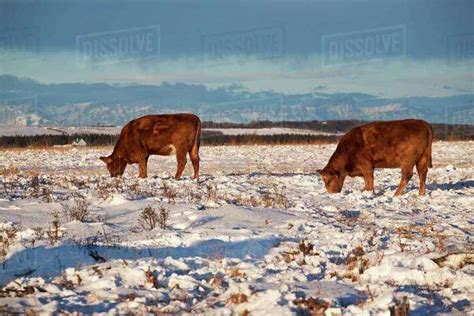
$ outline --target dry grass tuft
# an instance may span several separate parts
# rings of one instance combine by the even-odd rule
[[[144,210],[140,213],[140,217],[138,220],[138,222],[142,228],[146,230],[151,230],[155,229],[158,225],[161,229],[166,229],[169,217],[170,210],[161,205],[156,209],[150,206],[145,207]]]
[[[390,313],[391,316],[407,316],[410,314],[409,311],[409,302],[406,296],[404,296],[401,300],[397,299],[395,299],[394,303],[395,304],[389,307]]]
[[[334,272],[334,271],[330,273],[331,276],[335,276],[342,279],[348,279],[354,282],[359,281],[360,277],[370,266],[370,262],[365,256],[365,252],[362,246],[357,246],[352,250],[351,254],[348,255],[345,260],[346,270],[339,272]]]
[[[10,176],[19,174],[19,169],[15,166],[13,165],[11,165],[5,168],[0,169],[0,176]]]
[[[317,316],[322,315],[320,316],[325,315],[325,311],[330,307],[330,303],[322,300],[320,299],[309,297],[311,298],[300,298],[293,300],[293,304],[297,306],[298,308],[303,309],[307,309],[309,310],[311,315]]]
[[[50,245],[54,245],[58,243],[66,234],[65,230],[61,225],[59,218],[59,214],[60,213],[56,212],[52,214],[53,219],[48,230],[46,232],[46,236],[48,241]]]
[[[2,263],[3,268],[5,268],[6,262],[6,257],[10,248],[10,246],[14,243],[18,233],[21,229],[18,225],[11,223],[13,224],[3,224],[1,228],[0,229],[0,260]]]
[[[230,270],[229,270],[227,274],[232,278],[241,278],[246,277],[246,273],[239,270],[240,269],[234,268]]]
[[[217,289],[221,287],[222,286],[224,281],[222,275],[218,274],[214,275],[213,275],[210,280],[209,283],[214,289]]]
[[[156,276],[149,266],[148,269],[145,273],[146,279],[146,284],[148,284],[154,287],[154,288],[158,288],[158,281]]]
[[[178,194],[177,194],[176,190],[170,187],[167,181],[163,181],[162,183],[163,187],[162,188],[162,192],[163,196],[169,200],[170,202],[174,202]]]
[[[89,208],[90,204],[85,198],[80,196],[75,196],[70,204],[66,202],[62,203],[62,211],[65,216],[68,220],[68,221],[75,220],[82,222],[86,221],[86,220],[90,214]]]
[[[247,295],[246,295],[243,293],[233,293],[235,294],[231,294],[229,298],[227,299],[226,303],[229,304],[233,304],[235,305],[247,302],[248,300]]]

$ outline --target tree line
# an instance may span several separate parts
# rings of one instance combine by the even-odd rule
[[[273,145],[334,143],[338,141],[341,136],[335,135],[280,134],[270,135],[256,135],[252,134],[232,135],[226,135],[220,131],[210,131],[202,130],[201,145],[208,146],[237,145]],[[88,146],[113,146],[120,135],[96,134],[69,134],[65,135],[0,136],[0,148],[50,147],[56,145],[68,145],[79,139],[83,139]],[[203,128],[265,128],[280,127],[300,129],[316,130],[330,133],[345,132],[354,127],[366,123],[361,121],[332,121],[282,122],[260,121],[246,124],[205,122],[203,124]],[[474,140],[474,126],[470,125],[460,125],[432,124],[436,140]]]

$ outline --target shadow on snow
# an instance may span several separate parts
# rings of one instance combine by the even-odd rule
[[[209,259],[218,258],[260,259],[267,254],[269,250],[284,240],[291,240],[278,237],[271,237],[262,239],[250,239],[239,241],[225,241],[218,239],[211,239],[197,242],[189,246],[167,247],[151,247],[145,248],[101,245],[85,246],[70,243],[57,246],[40,246],[33,248],[27,248],[14,254],[5,262],[4,267],[0,267],[0,286],[18,277],[27,276],[48,278],[56,276],[62,271],[67,268],[96,264],[97,262],[90,253],[96,253],[107,260],[151,258],[162,259],[169,257],[176,259],[198,257]]]

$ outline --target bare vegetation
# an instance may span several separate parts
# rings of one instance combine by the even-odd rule
[[[62,205],[62,211],[64,215],[69,221],[76,220],[82,222],[86,221],[90,214],[89,208],[90,204],[85,198],[80,196],[76,196],[71,202],[64,202],[60,205]]]
[[[293,304],[297,306],[298,308],[303,309],[309,310],[310,314],[316,316],[325,315],[325,311],[329,308],[330,304],[330,303],[317,298],[310,297],[308,298],[300,298],[293,300]]]
[[[166,229],[169,216],[169,210],[161,204],[158,208],[154,208],[150,206],[145,207],[143,211],[140,213],[140,217],[138,221],[141,227],[146,230],[154,230],[157,226],[162,229]]]
[[[243,293],[234,293],[230,295],[230,296],[227,300],[227,304],[233,304],[235,305],[244,303],[248,301],[247,295]]]
[[[0,226],[0,260],[2,264],[3,268],[5,268],[6,261],[6,257],[8,254],[10,247],[15,241],[17,234],[21,229],[18,225],[11,223],[5,223]]]
[[[395,301],[393,305],[389,307],[390,313],[391,316],[408,316],[409,314],[409,308],[410,306],[408,300],[406,296],[404,296],[401,300],[397,299],[395,299]]]
[[[273,185],[269,192],[268,192],[263,195],[263,206],[267,208],[271,207],[274,208],[283,208],[285,209],[290,207],[290,201],[286,195],[284,193],[284,188],[279,189],[276,185]]]
[[[8,176],[15,175],[19,173],[19,169],[15,166],[13,165],[11,165],[5,168],[0,169],[0,176]]]
[[[49,243],[49,244],[54,245],[58,243],[66,234],[65,230],[64,229],[61,225],[59,218],[59,213],[55,211],[52,215],[53,219],[50,225],[48,230],[44,233],[46,233],[46,237]],[[42,231],[36,231],[39,235]]]
[[[170,202],[174,202],[177,196],[177,194],[176,190],[170,187],[167,181],[163,181],[162,184],[162,192],[163,196],[169,200]]]

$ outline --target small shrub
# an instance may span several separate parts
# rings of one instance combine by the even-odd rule
[[[240,269],[234,268],[228,271],[229,278],[241,278],[246,277],[246,273],[239,270]]]
[[[46,236],[48,240],[48,242],[52,245],[54,245],[59,242],[61,238],[65,236],[66,233],[62,227],[59,218],[59,214],[56,212],[52,214],[53,218],[53,220],[50,225],[49,229],[46,232]]]
[[[74,199],[73,199],[72,203],[62,203],[62,209],[63,213],[69,221],[74,220],[76,220],[82,222],[86,220],[90,213],[89,209],[90,203],[87,201],[82,197],[78,197]]]
[[[406,296],[404,296],[401,300],[397,299],[395,299],[394,303],[395,304],[389,307],[390,313],[391,316],[408,316],[409,314],[409,304],[408,300]]]
[[[164,229],[167,227],[167,223],[169,218],[169,213],[170,213],[169,209],[166,209],[162,204],[159,208],[159,222],[160,228]]]
[[[139,223],[142,228],[148,230],[152,230],[158,226],[163,229],[167,228],[167,224],[169,217],[169,210],[162,205],[156,209],[150,206],[145,207],[143,211],[140,214]]]
[[[158,215],[155,210],[150,206],[146,206],[140,215],[139,222],[143,229],[149,230],[153,230],[155,228],[158,221]]]
[[[10,247],[14,242],[17,236],[17,234],[20,229],[20,227],[15,224],[11,223],[5,223],[0,225],[0,260],[2,263],[3,268],[5,268],[6,262],[6,257],[10,248]]]
[[[154,271],[153,272],[149,266],[148,269],[145,273],[146,279],[146,283],[154,287],[154,288],[158,288],[159,284],[158,285],[158,280],[155,274],[156,274]]]
[[[314,250],[314,245],[309,242],[310,241],[305,240],[301,240],[300,244],[299,242],[298,249],[304,254],[302,255],[309,256],[314,255],[316,254]]]
[[[214,289],[217,289],[221,287],[222,286],[224,281],[222,275],[218,274],[214,275],[213,275],[210,280],[209,283]]]
[[[38,174],[34,174],[31,180],[31,184],[30,184],[33,190],[33,192],[32,196],[34,197],[38,197],[40,194],[40,183],[39,176]]]
[[[42,190],[41,195],[43,199],[46,203],[51,203],[53,200],[53,193],[51,189],[43,187]]]
[[[174,189],[169,186],[168,182],[164,181],[162,183],[163,185],[163,189],[162,187],[163,192],[163,196],[167,198],[170,202],[174,202],[175,198],[177,197],[177,193]]]
[[[153,197],[157,195],[157,193],[154,187],[148,186],[144,186],[138,181],[129,185],[129,192],[134,196],[149,197]]]
[[[37,227],[33,229],[34,231],[35,240],[43,240],[45,235],[45,232],[42,227]]]
[[[324,301],[320,299],[316,299],[311,297],[309,298],[301,298],[293,300],[293,304],[295,304],[298,308],[305,309],[309,309],[311,315],[325,315],[325,311],[329,308],[330,304],[329,302]]]
[[[239,304],[244,303],[248,301],[247,295],[246,295],[243,293],[233,293],[235,294],[231,294],[229,298],[227,300],[227,304]]]
[[[217,186],[214,184],[207,184],[206,187],[206,200],[208,201],[212,201],[216,199],[217,197]]]
[[[12,165],[11,165],[6,168],[4,168],[0,169],[0,175],[3,176],[10,176],[15,175],[19,173],[19,170],[16,166]]]
[[[263,201],[263,206],[266,208],[289,208],[291,205],[290,201],[284,193],[284,188],[280,189],[275,185],[274,185],[271,190],[267,193],[264,194],[262,199]]]
[[[98,184],[96,192],[99,198],[106,200],[110,197],[113,191],[114,191],[113,184],[109,182],[105,183],[100,183]]]

